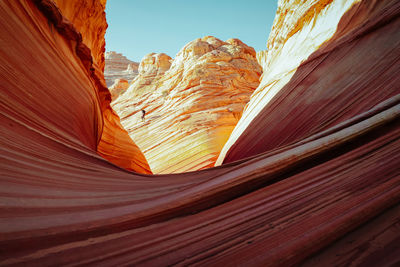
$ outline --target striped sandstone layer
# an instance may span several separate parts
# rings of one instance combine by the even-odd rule
[[[224,42],[212,36],[203,37],[195,40],[184,46],[173,61],[167,54],[150,54],[144,57],[139,67],[139,73],[125,93],[111,105],[121,118],[121,122],[132,138],[144,153],[153,173],[171,173],[192,171],[208,168],[213,166],[222,148],[239,119],[250,96],[259,84],[259,78],[262,72],[261,68],[255,59],[255,50],[237,39],[231,39]],[[146,111],[145,120],[141,121],[142,109]]]
[[[256,144],[266,131],[271,139],[271,129],[275,129],[277,136],[304,136],[308,134],[281,131],[288,117],[300,117],[301,129],[309,128],[313,134],[296,141],[282,144],[277,148],[217,167],[183,174],[149,175],[128,171],[109,162],[97,154],[96,146],[104,132],[102,124],[110,94],[101,87],[100,79],[90,69],[82,48],[67,24],[59,24],[57,13],[46,12],[50,1],[4,0],[0,2],[0,80],[0,266],[41,266],[89,265],[96,266],[238,265],[249,266],[350,266],[399,266],[400,162],[400,128],[399,43],[400,5],[398,1],[359,1],[348,9],[338,1],[313,1],[330,7],[336,5],[341,22],[334,35],[342,43],[323,43],[332,48],[314,56],[313,66],[309,75],[297,81],[304,91],[294,94],[298,88],[290,84],[279,92],[285,92],[293,105],[316,101],[314,84],[342,82],[319,102],[293,113],[284,98],[279,98],[285,108],[279,118],[280,123],[264,125],[263,131],[251,124],[259,135],[251,137]],[[300,23],[295,35],[313,25],[322,31],[326,22],[323,15],[318,15],[310,24]],[[304,1],[291,1],[291,10],[318,10],[317,5],[307,9]],[[365,99],[360,109],[376,103],[372,108],[357,113],[345,107]],[[340,109],[346,118],[337,124],[331,112]],[[116,153],[125,153],[117,137],[114,142]],[[313,120],[304,120],[303,113],[310,115],[310,108],[315,111]],[[122,131],[118,125],[109,124],[110,133]],[[294,44],[300,54],[306,42]],[[377,79],[372,81],[359,69],[365,70]],[[287,16],[287,28],[296,23]],[[362,79],[367,93],[359,90]],[[365,54],[370,46],[374,47],[374,53]],[[330,120],[320,122],[325,113]],[[274,101],[274,107],[279,110],[280,102]],[[70,0],[72,4],[80,5],[81,1]],[[252,119],[260,123],[259,117],[262,112]],[[338,99],[338,87],[344,90]],[[286,12],[281,7],[278,17]],[[126,143],[128,151],[133,143]]]
[[[397,57],[400,33],[396,28],[397,22],[396,18],[398,1],[321,0],[315,1],[279,0],[278,9],[268,41],[268,50],[259,53],[258,57],[264,70],[260,85],[254,92],[242,117],[220,154],[216,165],[231,162],[283,147],[335,126],[372,108],[383,101],[399,93],[398,57]]]

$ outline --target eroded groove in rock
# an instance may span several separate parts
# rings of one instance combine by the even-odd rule
[[[373,45],[381,59],[368,66],[382,75],[374,82],[370,80],[365,85],[368,95],[359,94],[367,101],[357,112],[353,111],[306,134],[259,154],[214,168],[190,173],[153,176],[129,172],[106,161],[95,152],[100,136],[105,132],[112,133],[121,129],[114,114],[107,114],[110,96],[101,86],[102,82],[77,55],[76,48],[65,35],[58,34],[55,24],[49,23],[50,14],[43,16],[32,0],[0,1],[0,33],[1,38],[0,53],[0,158],[0,265],[94,265],[117,266],[126,265],[145,266],[226,264],[276,266],[322,263],[335,265],[366,264],[377,266],[399,262],[398,206],[400,202],[400,101],[398,80],[392,76],[397,70],[398,36],[390,29],[398,27],[399,4],[395,1],[359,1],[343,21],[349,31],[334,42],[327,42],[325,48],[305,65],[318,62],[313,68],[313,80],[309,80],[309,89],[326,75],[324,64],[332,66],[329,58],[346,51],[354,51],[351,66],[364,62],[365,45]],[[356,88],[365,75],[338,67],[347,62],[345,53],[334,69],[337,77],[342,76],[343,95],[350,103],[359,101],[348,87]],[[325,96],[324,108],[338,109],[338,97],[333,93]],[[125,153],[122,146],[113,146],[111,134],[108,153],[119,156]],[[317,9],[300,8],[302,14],[329,14]],[[295,100],[301,102],[312,100],[306,90]],[[291,38],[306,28],[307,23],[296,26]],[[334,0],[312,2],[333,5],[344,1]],[[269,126],[282,134],[279,124]],[[273,56],[259,53],[259,60]],[[317,127],[311,122],[307,121],[303,127]],[[369,88],[375,85],[377,90],[372,94]],[[314,105],[315,112],[320,112],[319,105]],[[361,57],[354,57],[358,48]],[[322,56],[326,61],[317,62]],[[263,131],[272,132],[267,126]]]
[[[323,265],[327,266],[340,265],[347,265],[350,263],[362,266],[367,266],[372,265],[378,260],[380,266],[391,266],[396,265],[398,261],[399,241],[398,228],[399,220],[400,206],[397,205],[381,214],[361,227],[345,236],[319,253],[311,257],[301,264],[301,266],[310,266]],[[358,250],[354,250],[354,247],[358,247]]]

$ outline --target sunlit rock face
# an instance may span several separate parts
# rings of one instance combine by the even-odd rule
[[[153,92],[157,82],[171,66],[171,57],[163,53],[151,53],[143,57],[138,69],[139,75],[134,79],[129,87],[129,92],[125,97],[125,99],[129,98],[134,101],[137,98],[141,98],[144,93]]]
[[[128,89],[129,85],[129,84],[128,80],[122,79],[116,79],[114,83],[110,88],[109,86],[109,90],[111,94],[112,100],[114,100],[122,94]]]
[[[342,16],[338,33],[349,32],[338,39],[339,43],[326,42],[327,47],[296,69],[305,72],[294,80],[303,90],[296,95],[297,87],[292,85],[286,95],[290,105],[282,97],[267,113],[280,111],[279,122],[271,125],[271,118],[265,116],[266,126],[257,116],[253,119],[262,126],[250,125],[260,136],[252,136],[255,145],[263,145],[257,140],[273,127],[280,136],[289,138],[297,132],[279,130],[287,125],[288,117],[299,117],[303,129],[314,128],[316,119],[321,130],[312,135],[270,151],[214,168],[193,172],[163,175],[147,175],[123,169],[139,157],[128,135],[123,133],[118,117],[109,108],[110,94],[91,65],[90,49],[80,41],[78,33],[49,0],[0,0],[0,7],[0,244],[0,266],[222,266],[235,264],[241,266],[394,266],[400,261],[399,243],[400,191],[400,94],[399,89],[400,1],[382,0],[378,1],[362,0]],[[340,117],[353,109],[353,101],[363,109],[366,104],[377,105],[327,129],[332,111]],[[308,109],[287,113],[291,107],[315,102],[317,93],[314,83],[321,87],[327,82],[332,90],[312,106],[314,115]],[[317,19],[312,26],[324,30],[323,20]],[[99,147],[104,152],[113,163],[99,156]],[[302,8],[300,1],[294,1],[291,9]],[[385,99],[394,89],[398,95]],[[82,0],[67,0],[79,6]],[[298,43],[296,47],[300,52],[303,43]],[[299,124],[292,124],[300,133]],[[243,139],[250,146],[253,142]],[[326,114],[328,120],[320,120]],[[343,88],[339,96],[338,88]]]
[[[104,75],[106,83],[108,87],[112,86],[116,81],[118,79],[123,79],[131,82],[133,78],[137,76],[139,63],[130,60],[120,53],[115,52],[111,50],[110,52],[106,52],[105,57],[105,62]]]
[[[83,43],[91,50],[91,54],[93,58],[94,67],[99,71],[98,76],[101,76],[104,69],[105,62],[104,58],[105,46],[105,41],[104,36],[108,26],[105,15],[105,11],[106,0],[100,0],[96,1],[90,0],[75,1],[65,0],[54,0],[54,2],[61,11],[63,16],[70,21],[79,33],[81,34]]]
[[[153,172],[162,173],[183,172],[197,170],[213,166],[220,151],[240,117],[243,109],[254,90],[258,85],[261,72],[261,68],[257,62],[255,50],[237,39],[231,39],[224,42],[214,37],[209,36],[194,40],[181,49],[173,61],[167,54],[150,54],[144,57],[139,66],[139,74],[134,80],[126,92],[113,103],[113,107],[118,113],[124,126],[146,156]],[[147,113],[142,121],[142,108]]]
[[[65,38],[70,44],[72,51],[58,53],[68,58],[64,61],[67,62],[79,60],[82,67],[83,74],[76,71],[71,73],[76,76],[65,76],[67,80],[71,81],[76,85],[64,84],[65,90],[70,93],[76,90],[75,96],[81,96],[80,90],[89,90],[87,89],[82,89],[79,83],[86,84],[85,75],[89,75],[95,86],[97,96],[92,94],[92,101],[99,101],[99,105],[101,111],[94,114],[96,118],[91,119],[99,129],[96,133],[96,147],[97,153],[120,167],[142,173],[151,173],[150,169],[144,156],[140,150],[130,138],[119,122],[119,118],[115,112],[110,108],[111,96],[106,86],[103,75],[105,42],[104,37],[107,24],[104,10],[106,1],[93,1],[89,0],[75,1],[58,0],[54,2],[47,0],[38,0],[34,2],[40,5],[42,11],[49,16],[49,23],[54,23],[54,35],[60,34],[61,38]],[[51,79],[52,75],[47,75],[46,79]],[[72,112],[78,112],[78,110],[71,109]]]
[[[398,87],[393,85],[398,82],[397,68],[387,68],[396,64],[400,31],[393,25],[386,26],[388,20],[393,20],[393,14],[387,11],[397,1],[320,0],[314,1],[279,0],[277,12],[267,46],[268,50],[258,53],[258,58],[264,70],[260,85],[254,92],[242,117],[220,154],[217,164],[230,162],[259,154],[298,141],[319,131],[329,128],[373,107],[382,101],[398,93]]]

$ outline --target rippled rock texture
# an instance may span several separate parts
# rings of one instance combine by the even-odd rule
[[[9,20],[3,20],[2,35],[12,39],[6,42],[4,53],[9,55],[3,57],[2,66],[6,66],[2,80],[4,87],[22,102],[23,98],[30,99],[29,105],[25,105],[25,109],[13,102],[10,96],[5,97],[17,114],[23,114],[28,109],[36,109],[35,118],[43,123],[36,122],[34,128],[47,128],[50,135],[65,136],[62,129],[66,129],[71,135],[78,139],[73,142],[80,142],[96,151],[105,158],[123,168],[143,173],[151,173],[147,162],[142,153],[130,138],[119,122],[119,118],[110,106],[111,96],[105,85],[103,76],[104,56],[100,56],[104,51],[104,34],[107,27],[104,10],[105,2],[86,0],[77,2],[57,0],[59,7],[52,1],[45,0],[37,1],[17,1],[13,4],[7,1],[2,2],[3,7],[2,11]],[[36,12],[22,15],[28,7]],[[21,23],[27,24],[27,29],[15,26]],[[13,38],[21,39],[27,44],[16,42]],[[38,12],[46,17],[37,17]],[[51,122],[42,122],[47,117]],[[99,38],[98,43],[93,38]],[[25,65],[29,68],[20,68]],[[65,12],[67,17],[62,17]],[[30,82],[24,83],[25,79]]]
[[[144,57],[139,67],[139,73],[125,93],[113,103],[113,107],[121,118],[122,123],[132,138],[144,153],[154,173],[167,173],[192,171],[208,168],[213,166],[222,148],[240,117],[243,109],[250,96],[258,85],[262,71],[255,57],[255,50],[237,39],[231,39],[224,42],[214,37],[209,36],[194,40],[181,49],[174,60],[166,54],[150,54]],[[145,119],[142,120],[142,110],[146,110]]]
[[[123,55],[114,51],[109,51],[111,52],[106,52],[105,57],[105,64],[104,75],[107,87],[111,87],[113,84],[118,83],[116,80],[121,79],[126,80],[130,82],[137,76],[138,72],[138,68],[139,64],[135,62],[128,59]]]
[[[399,264],[400,164],[400,72],[399,1],[281,1],[266,53],[257,55],[264,68],[261,84],[254,93],[221,159],[229,163],[214,168],[181,174],[151,175],[128,171],[125,166],[136,163],[138,167],[143,159],[109,107],[110,95],[96,66],[101,64],[101,57],[94,56],[101,50],[102,35],[92,45],[81,42],[104,24],[89,23],[81,38],[72,23],[50,1],[4,0],[0,2],[0,124],[0,265],[39,266],[87,265],[98,266],[234,265],[251,266],[395,266]],[[89,11],[103,2],[87,1],[85,9],[79,8],[80,16],[100,13]],[[159,56],[161,69],[167,68],[166,56]],[[69,7],[81,6],[83,1],[68,0]],[[112,163],[98,155],[101,149]]]
[[[389,8],[399,5],[394,1],[350,1],[344,0],[304,1],[300,4],[294,0],[280,0],[278,4],[278,10],[268,42],[268,52],[260,52],[258,56],[264,70],[261,83],[252,96],[242,117],[220,155],[217,164],[230,162],[252,156],[297,142],[321,131],[326,130],[370,109],[384,100],[398,94],[398,67],[385,68],[384,66],[396,66],[400,32],[396,28],[396,12]]]

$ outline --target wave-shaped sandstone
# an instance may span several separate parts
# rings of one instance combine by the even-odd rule
[[[214,166],[219,153],[242,114],[243,109],[252,94],[259,84],[259,80],[262,70],[256,60],[256,51],[237,39],[230,39],[225,42],[211,36],[206,36],[195,40],[184,46],[174,59],[163,53],[157,54],[153,53],[144,57],[139,67],[139,74],[132,82],[131,86],[111,105],[121,118],[121,122],[132,138],[144,153],[153,173],[167,173],[193,171]],[[145,119],[142,121],[142,110],[145,110]]]
[[[181,265],[214,265],[221,264],[254,266],[327,265],[391,266],[399,264],[400,164],[400,98],[399,94],[400,4],[398,0],[362,1],[327,0],[309,1],[281,0],[266,51],[257,55],[264,69],[260,85],[253,94],[219,159],[222,166],[182,174],[150,175],[146,159],[122,127],[117,116],[110,107],[111,98],[102,78],[103,30],[107,23],[94,14],[103,14],[105,1],[69,0],[3,0],[0,4],[0,79],[0,172],[0,265],[41,266],[68,265],[148,266]],[[82,15],[86,21],[95,20],[82,27],[80,23]]]

